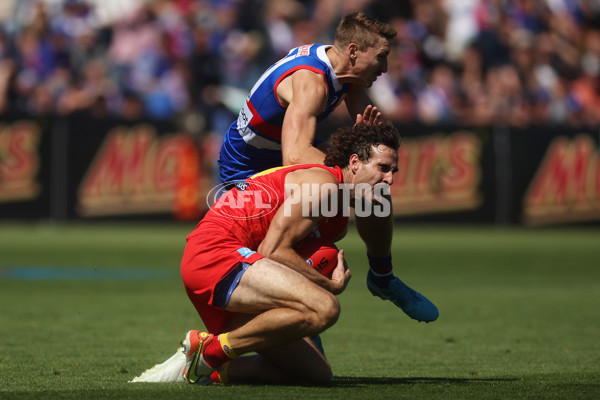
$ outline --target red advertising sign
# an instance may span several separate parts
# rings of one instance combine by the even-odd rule
[[[479,137],[469,131],[459,131],[446,135],[439,134],[411,139],[404,139],[399,151],[398,173],[394,177],[394,184],[390,187],[394,206],[394,214],[399,215],[431,213],[473,209],[478,208],[482,200],[482,196],[479,192],[479,185],[482,174],[480,160],[482,144]]]
[[[37,176],[40,164],[39,155],[39,147],[41,135],[37,124],[27,121],[18,121],[8,124],[0,123],[0,202],[34,199],[40,192],[40,184]]]
[[[172,211],[176,196],[181,169],[179,164],[186,160],[186,151],[190,146],[191,138],[182,134],[177,134],[158,136],[150,125],[137,125],[131,128],[117,126],[108,133],[79,186],[77,207],[80,215],[87,216],[114,215],[148,213],[168,213]]]
[[[559,137],[553,140],[547,150],[546,154],[530,184],[524,196],[523,207],[524,222],[531,224],[549,223],[600,219],[600,165],[598,161],[598,149],[595,143],[589,135],[580,135],[570,139],[563,137]]]

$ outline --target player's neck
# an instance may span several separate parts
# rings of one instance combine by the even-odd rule
[[[343,179],[342,183],[349,184],[353,183],[353,179],[354,175],[352,171],[350,169],[348,165],[347,167],[343,168],[342,171],[342,179]]]
[[[334,45],[327,50],[326,53],[333,68],[335,74],[339,82],[342,83],[352,82],[353,78],[353,75],[351,75],[351,65],[349,59],[346,54]]]

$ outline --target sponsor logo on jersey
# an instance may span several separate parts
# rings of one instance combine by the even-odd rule
[[[297,56],[308,56],[310,53],[310,49],[311,45],[305,45],[300,47],[297,54],[299,55]]]

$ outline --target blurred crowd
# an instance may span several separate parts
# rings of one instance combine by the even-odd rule
[[[90,113],[98,117],[113,116],[129,119],[162,119],[187,118],[197,130],[224,130],[256,80],[266,68],[298,44],[331,43],[340,16],[353,11],[363,11],[393,25],[398,33],[389,58],[389,70],[374,83],[369,93],[388,119],[403,123],[528,126],[533,125],[557,125],[592,126],[600,124],[600,2],[596,0],[137,0],[135,9],[108,21],[99,19],[94,4],[88,0],[22,0],[9,2],[0,18],[0,113],[15,111],[33,114],[55,114]]]

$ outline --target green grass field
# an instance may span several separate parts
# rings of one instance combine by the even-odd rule
[[[288,386],[222,386],[198,387],[181,383],[161,384],[131,384],[127,381],[172,354],[187,330],[202,326],[180,283],[178,269],[186,235],[195,224],[61,225],[0,223],[0,399],[246,399],[596,399],[600,398],[600,230],[596,228],[549,229],[447,228],[399,227],[395,233],[393,258],[397,275],[435,302],[441,311],[439,320],[430,324],[414,322],[391,304],[370,296],[365,286],[366,260],[362,244],[352,229],[342,244],[354,278],[341,296],[342,314],[338,323],[322,335],[337,380],[331,388]]]

